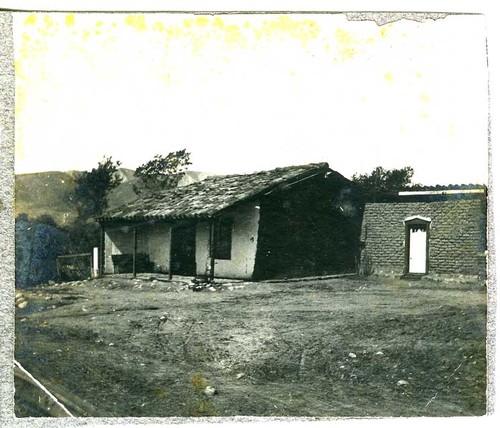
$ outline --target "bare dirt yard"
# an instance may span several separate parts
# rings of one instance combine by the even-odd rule
[[[486,364],[485,351],[486,317],[486,290],[484,284],[349,277],[295,282],[229,283],[217,284],[214,291],[193,292],[185,282],[116,276],[107,278],[41,286],[18,291],[17,298],[27,302],[16,314],[16,359],[55,394],[78,416],[223,416],[246,415],[273,416],[433,416],[480,415],[485,413]],[[16,379],[16,415],[21,416],[43,416],[44,412],[30,405],[30,392]]]

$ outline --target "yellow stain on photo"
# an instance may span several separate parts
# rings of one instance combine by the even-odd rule
[[[394,79],[393,73],[389,71],[387,71],[384,75],[384,79],[389,82],[392,82]]]
[[[346,125],[334,127],[328,117],[350,117],[359,110],[373,113],[367,120],[367,129],[390,129],[393,136],[409,139],[423,118],[437,120],[442,113],[430,108],[448,89],[436,84],[437,69],[429,62],[438,61],[450,51],[440,47],[453,41],[439,42],[438,28],[444,21],[422,23],[403,21],[378,26],[375,22],[354,22],[339,14],[241,14],[199,15],[191,13],[120,13],[23,12],[17,14],[15,23],[16,141],[19,156],[34,152],[45,124],[64,116],[65,127],[73,129],[81,126],[71,118],[86,115],[102,123],[100,127],[108,132],[106,140],[122,140],[130,135],[126,126],[150,129],[148,137],[154,140],[166,132],[159,117],[179,117],[208,106],[205,128],[221,122],[238,124],[243,107],[255,103],[254,113],[267,129],[277,128],[273,140],[309,138],[312,132],[318,146],[325,147],[325,136],[345,132],[352,138]],[[401,101],[402,93],[406,106],[390,124],[375,106],[383,102],[392,105]],[[303,123],[305,116],[311,124],[306,131],[282,135],[290,123]],[[432,124],[444,136],[459,139],[459,130],[453,131],[442,120]],[[45,131],[44,140],[57,141],[52,132],[62,141],[66,138],[60,131]],[[131,118],[137,106],[148,111],[152,118]],[[205,136],[183,136],[182,141],[202,141]],[[116,113],[113,118],[104,119],[107,105]],[[228,134],[224,129],[210,130],[211,135]],[[412,52],[414,59],[407,62],[405,52]],[[250,128],[247,138],[259,139]],[[274,116],[283,117],[278,121],[265,121]],[[321,106],[328,106],[328,112],[321,110]],[[186,117],[177,123],[190,122]],[[301,146],[296,140],[291,146]],[[123,100],[133,100],[129,105]]]

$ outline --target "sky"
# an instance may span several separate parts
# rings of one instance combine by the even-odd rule
[[[14,22],[16,90],[16,173],[62,170],[90,170],[106,155],[133,169],[157,155],[185,148],[191,152],[192,170],[223,174],[248,172],[316,162],[328,162],[331,168],[350,178],[355,173],[367,173],[379,165],[389,169],[411,166],[415,169],[414,182],[424,184],[487,183],[488,93],[485,20],[482,15],[457,15],[421,22],[402,20],[381,26],[371,21],[349,21],[343,14],[238,14],[198,15],[186,13],[15,13]]]

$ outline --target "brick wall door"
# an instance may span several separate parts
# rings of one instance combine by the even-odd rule
[[[409,269],[409,273],[426,274],[427,256],[427,227],[423,225],[414,226],[410,226],[409,235],[409,259],[408,263]]]

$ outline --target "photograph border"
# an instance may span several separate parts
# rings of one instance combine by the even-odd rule
[[[26,9],[18,9],[13,12],[0,10],[0,99],[0,171],[0,226],[1,246],[0,269],[0,373],[2,380],[0,384],[0,421],[19,426],[47,426],[48,418],[13,419],[14,390],[13,371],[14,331],[14,282],[15,276],[14,237],[14,194],[15,88],[13,60],[14,51],[13,38],[13,13]],[[495,410],[495,360],[496,326],[496,281],[494,217],[494,199],[492,134],[492,104],[491,92],[493,88],[491,77],[495,75],[491,55],[498,46],[497,41],[490,40],[490,32],[488,31],[488,58],[490,97],[489,129],[488,134],[489,169],[488,192],[488,280],[487,284],[488,294],[487,348],[488,364],[487,412],[492,417]],[[236,417],[234,418],[114,418],[102,420],[95,418],[74,421],[57,421],[49,417],[50,425],[76,426],[91,423],[140,425],[161,423],[178,424],[208,422],[253,422],[286,421],[311,422],[319,418],[278,418]],[[328,10],[323,12],[298,10],[288,11],[279,10],[241,11],[241,13],[334,13],[345,14],[335,6],[335,10]],[[175,11],[167,9],[155,10],[175,13],[192,12],[221,14],[240,13],[235,11],[205,10],[199,9],[193,10],[181,10]],[[115,11],[121,13],[126,11],[135,12],[154,12],[145,8]],[[381,15],[377,11],[361,13],[367,19],[374,19],[372,14]],[[345,418],[320,418],[320,422],[333,420],[337,421]],[[476,13],[484,13],[479,5]],[[386,12],[397,17],[398,12]],[[492,20],[488,19],[489,25],[488,30],[491,29]],[[487,18],[491,18],[491,13],[486,13]],[[77,11],[72,8],[63,11]]]

